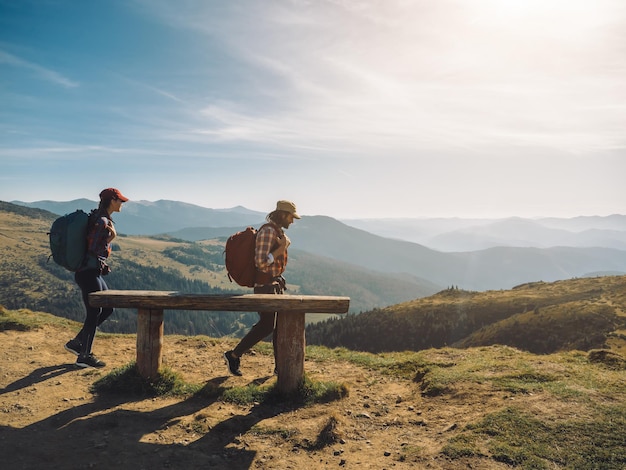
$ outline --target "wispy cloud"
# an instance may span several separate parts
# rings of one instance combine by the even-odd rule
[[[117,74],[120,79],[125,81],[133,85],[150,91],[151,92],[181,104],[187,104],[184,100],[172,93],[168,91],[148,83],[141,82],[126,76],[124,76]]]
[[[55,71],[39,65],[20,58],[0,49],[0,64],[3,63],[12,66],[27,69],[34,73],[38,77],[43,80],[68,88],[74,88],[81,85],[77,82],[72,80]]]
[[[472,148],[500,153],[503,145],[571,152],[592,151],[623,145],[626,141],[623,131],[626,114],[623,108],[611,107],[618,100],[626,101],[626,59],[615,37],[620,27],[626,28],[626,11],[613,0],[586,1],[534,0],[523,2],[444,0],[435,4],[389,0],[382,2],[300,1],[285,2],[244,2],[245,7],[219,6],[219,15],[199,1],[194,8],[177,12],[176,27],[185,27],[219,40],[234,58],[249,65],[249,82],[257,96],[266,97],[262,110],[256,103],[227,98],[204,107],[200,113],[206,125],[196,133],[216,140],[270,142],[276,145],[293,146],[302,141],[328,149],[380,150],[391,146],[400,153],[437,149]]]

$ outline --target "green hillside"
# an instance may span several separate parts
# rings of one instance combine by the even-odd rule
[[[74,372],[58,361],[66,359],[57,337],[68,338],[79,324],[61,317],[83,320],[80,297],[69,273],[48,261],[47,230],[54,217],[48,213],[23,211],[0,205],[0,329],[2,336],[4,418],[0,423],[10,468],[37,468],[53,453],[57,464],[69,468],[76,463],[76,453],[108,468],[122,462],[118,455],[134,459],[134,465],[157,467],[165,462],[184,462],[188,467],[251,468],[309,468],[312,461],[352,468],[426,468],[623,469],[626,462],[624,443],[626,416],[623,381],[626,359],[626,275],[526,283],[509,290],[471,292],[452,287],[427,297],[307,325],[306,373],[346,385],[350,393],[337,402],[315,404],[300,411],[288,407],[232,404],[205,396],[168,397],[167,407],[158,399],[90,402],[88,388],[102,372]],[[225,276],[221,259],[223,239],[191,243],[178,240],[120,236],[112,260],[111,287],[221,292],[233,287]],[[212,339],[226,334],[236,336],[255,319],[234,313],[213,317],[207,312],[178,312],[167,317],[166,326],[177,329],[186,336],[167,334],[168,366],[183,372],[192,385],[227,392],[259,386],[249,377],[223,377],[224,365],[217,359],[234,338]],[[375,302],[382,289],[413,295],[412,284],[390,277],[382,285],[377,273],[360,270],[294,250],[292,291],[305,291],[298,284],[330,294],[341,293]],[[109,366],[119,367],[135,359],[135,335],[99,335],[99,344]],[[255,354],[245,359],[250,371],[273,370],[271,345],[260,343]],[[111,331],[134,330],[134,312],[120,311],[110,325]],[[104,446],[94,455],[93,432],[114,426],[126,432],[104,432]],[[324,423],[333,423],[333,440],[325,450],[312,445],[328,434]],[[32,442],[44,443],[31,453]],[[252,465],[249,453],[257,453]]]
[[[307,327],[307,343],[332,347],[341,346],[356,350],[374,352],[411,350],[416,351],[447,346],[465,347],[501,344],[540,354],[572,349],[585,350],[606,347],[610,342],[620,348],[626,337],[626,276],[608,276],[595,278],[575,279],[550,283],[538,282],[521,285],[511,290],[503,291],[471,292],[450,288],[432,296],[343,318],[331,319]]]
[[[575,279],[550,283],[538,282],[521,285],[511,290],[472,292],[451,288],[429,297],[437,288],[422,279],[386,275],[294,249],[291,253],[288,271],[289,293],[328,295],[346,295],[351,297],[351,315],[341,318],[308,316],[307,343],[374,352],[410,350],[414,351],[443,346],[463,347],[502,344],[537,353],[548,353],[561,350],[601,348],[612,342],[617,344],[625,338],[624,313],[626,309],[626,276],[613,276]],[[32,309],[79,321],[85,317],[79,292],[70,273],[50,261],[47,232],[55,215],[44,211],[0,202],[0,304],[11,309]],[[106,278],[111,289],[173,290],[200,293],[250,292],[229,282],[223,267],[223,238],[193,242],[164,237],[134,237],[121,235],[116,241],[111,262],[113,273]],[[166,334],[225,336],[240,336],[258,319],[255,313],[177,311],[167,317]],[[124,333],[135,331],[136,317],[135,311],[120,309],[102,329],[107,332]]]
[[[84,318],[84,310],[78,289],[73,280],[73,275],[57,265],[50,259],[47,232],[56,215],[43,210],[24,207],[0,201],[0,305],[13,309],[25,308],[48,312],[67,318],[80,321]],[[192,242],[166,237],[144,237],[119,235],[113,247],[114,251],[110,260],[112,272],[106,279],[109,289],[169,290],[199,293],[251,292],[229,281],[224,268],[223,255],[225,238]],[[290,251],[290,262],[286,274],[289,283],[288,292],[315,295],[343,295],[352,297],[351,312],[358,312],[396,303],[436,292],[439,288],[423,280],[409,277],[400,279],[396,276],[378,273],[344,263],[316,256],[295,249]],[[213,336],[241,336],[257,319],[256,313],[232,313],[178,311],[165,322],[166,334],[205,334]],[[136,323],[136,313],[129,310],[121,309],[102,327],[104,331],[119,333],[134,332]],[[310,314],[308,320],[315,321],[318,317]]]
[[[83,322],[84,308],[79,291],[73,279],[73,274],[56,265],[49,257],[50,253],[47,234],[52,222],[57,216],[43,210],[27,208],[0,201],[0,254],[2,261],[0,265],[0,304],[8,308],[25,308],[53,313],[58,316]],[[111,289],[134,288],[138,289],[177,290],[202,293],[222,293],[228,286],[227,281],[219,285],[212,285],[200,276],[189,275],[191,268],[173,260],[167,249],[176,246],[176,242],[162,242],[155,240],[142,240],[121,236],[115,244],[111,264],[113,272],[106,280]],[[227,316],[206,312],[179,312],[166,327],[168,333],[227,335],[239,335],[257,320],[254,313],[234,314]],[[119,309],[113,317],[102,326],[103,331],[122,333],[136,331],[136,313],[129,310]]]
[[[136,354],[134,335],[99,335],[98,344],[110,369],[86,372],[69,365],[57,338],[69,337],[80,325],[45,313],[0,308],[0,357],[3,368],[0,377],[0,426],[4,468],[43,468],[53,454],[55,468],[76,468],[76,461],[93,462],[92,468],[347,468],[460,470],[465,469],[531,469],[622,470],[626,462],[626,400],[624,384],[625,356],[605,350],[569,351],[540,356],[505,346],[467,348],[435,348],[421,351],[376,354],[308,345],[306,371],[318,383],[341,385],[349,392],[333,400],[308,404],[268,400],[267,390],[276,382],[270,376],[250,381],[274,366],[271,348],[264,342],[246,360],[248,376],[226,378],[223,363],[217,360],[233,339],[170,335],[165,338],[168,359],[164,382],[180,390],[157,398],[154,387],[139,389],[126,373]],[[102,446],[94,446],[94,436],[101,438]]]

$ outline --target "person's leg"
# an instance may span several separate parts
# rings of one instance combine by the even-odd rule
[[[88,270],[75,273],[75,279],[81,290],[83,300],[86,310],[86,316],[83,327],[76,338],[81,342],[79,358],[76,363],[82,367],[90,366],[101,367],[105,365],[102,361],[94,360],[85,362],[90,355],[98,321],[102,309],[89,306],[88,298],[89,293],[101,290],[103,280],[97,270]]]
[[[113,311],[111,308],[91,308],[93,313],[86,319],[84,329],[85,329],[83,347],[81,351],[81,355],[89,356],[92,352],[92,348],[96,333],[96,328],[105,320],[110,316]],[[89,288],[94,290],[89,290],[89,293],[109,290],[102,276],[98,274],[94,279],[90,281]],[[84,301],[88,303],[88,298]]]
[[[266,337],[272,334],[273,347],[275,363],[276,365],[276,319],[277,315],[276,312],[258,312],[259,316],[259,320],[244,337],[235,348],[236,349],[224,353],[224,358],[231,373],[238,376],[242,375],[239,368],[241,356],[255,345]],[[274,284],[255,287],[254,294],[282,294],[283,290],[281,284],[275,283]]]
[[[240,365],[240,356],[275,330],[274,326],[276,314],[273,312],[258,312],[260,319],[251,329],[239,343],[234,350],[231,350],[224,353],[224,358],[230,372],[234,375],[241,376]]]
[[[273,339],[275,345],[275,336],[276,332],[275,328],[276,316],[276,312],[258,312],[259,320],[244,337],[231,353],[236,357],[239,357],[263,339],[273,333]],[[277,294],[282,293],[282,288],[276,283],[266,285],[254,287],[254,294]]]
[[[104,307],[100,309],[100,312],[98,318],[97,327],[103,324],[105,320],[109,318],[114,311],[114,309],[109,307],[105,308]],[[100,285],[98,291],[105,291],[109,289],[103,277],[99,276]]]
[[[86,316],[82,328],[75,338],[77,340],[83,345],[87,342],[87,338],[92,327],[92,325],[96,325],[101,309],[90,306],[88,300],[89,293],[98,291],[100,286],[98,279],[99,275],[96,270],[88,270],[75,273],[75,280],[81,291],[83,303],[85,304]]]
[[[259,320],[244,337],[232,352],[235,357],[239,357],[274,331],[276,312],[258,312]]]

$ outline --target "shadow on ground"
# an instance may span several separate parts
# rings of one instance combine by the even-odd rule
[[[146,441],[145,435],[158,436],[160,431],[177,424],[186,416],[193,415],[213,403],[214,399],[196,396],[147,412],[124,409],[124,405],[137,401],[134,397],[110,395],[96,395],[93,401],[64,410],[45,419],[20,429],[4,426],[0,426],[0,459],[2,468],[19,469],[99,469],[122,468],[144,469],[179,468],[214,468],[249,469],[257,452],[236,446],[238,436],[244,434],[261,421],[287,411],[284,405],[257,405],[246,414],[233,416],[217,424],[198,439],[164,444]],[[62,365],[42,368],[7,386],[0,393],[15,391],[40,383],[76,369],[71,365]],[[217,387],[225,381],[226,376],[209,381],[206,386]]]

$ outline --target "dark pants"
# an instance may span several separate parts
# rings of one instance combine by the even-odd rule
[[[275,327],[276,317],[276,312],[258,312],[259,320],[243,338],[233,351],[235,355],[239,357],[246,352],[263,339],[272,334],[274,353],[274,357],[276,357],[276,331]],[[254,294],[283,294],[283,288],[277,283],[254,287]]]
[[[113,308],[99,308],[90,306],[88,300],[88,294],[94,292],[109,290],[99,270],[95,269],[90,269],[75,273],[75,280],[82,292],[82,297],[86,310],[86,316],[83,327],[76,337],[82,344],[81,355],[90,355],[95,335],[97,326],[101,325],[113,312]]]

